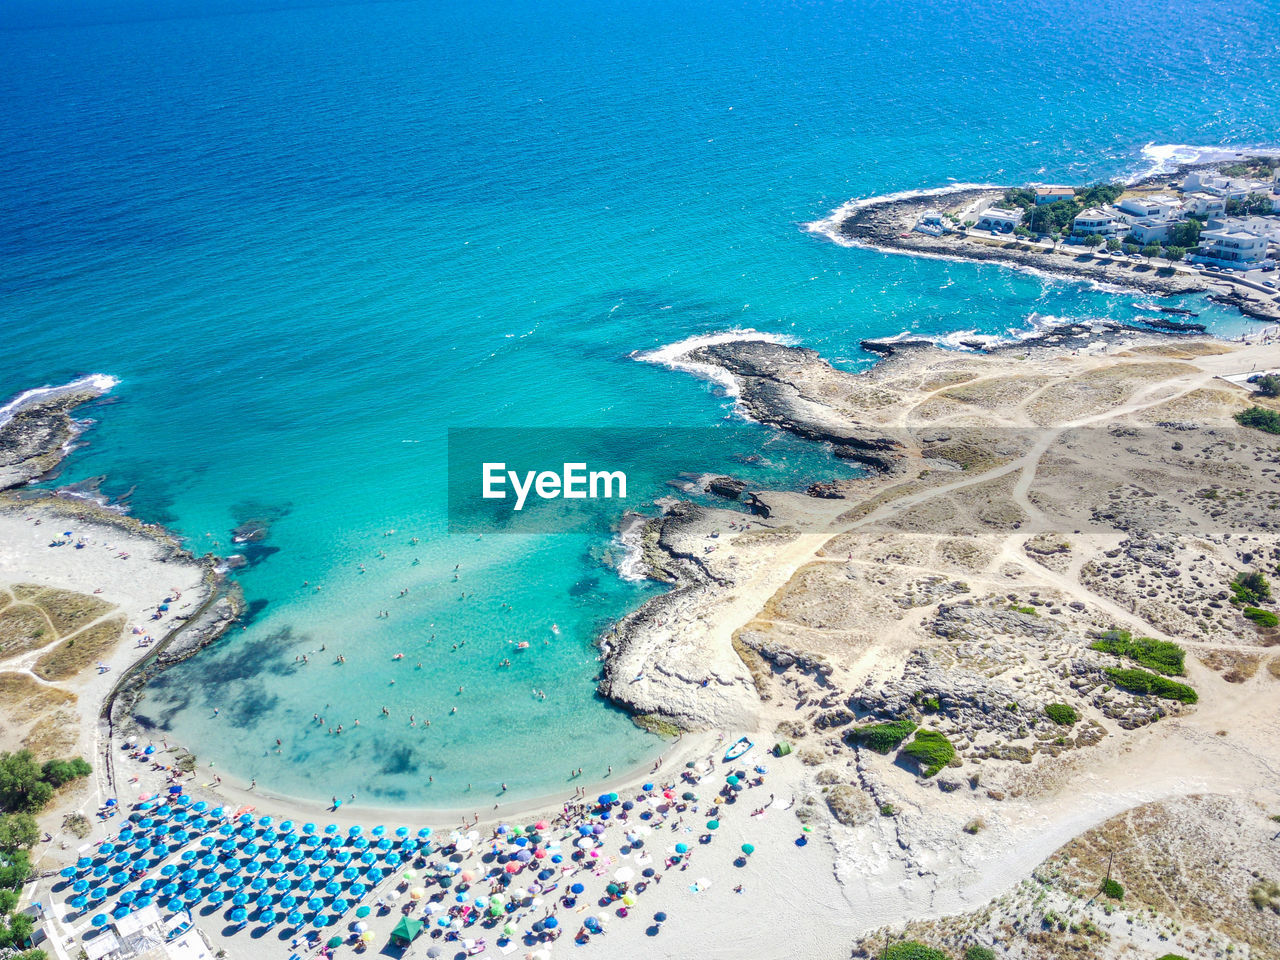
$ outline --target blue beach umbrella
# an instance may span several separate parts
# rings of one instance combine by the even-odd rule
[[[270,829],[264,830],[260,837],[262,842],[268,844],[274,844],[279,838],[276,831]]]
[[[358,868],[352,866],[345,868],[342,875],[345,880],[350,881],[357,879],[360,873]]]
[[[140,890],[145,893],[149,892],[155,888],[158,884],[158,882],[155,878],[149,877],[142,880],[140,884]]]
[[[271,906],[274,901],[270,894],[262,894],[256,899],[255,903],[258,908],[265,908]]]
[[[93,868],[92,873],[93,877],[100,878],[105,876],[111,871],[107,864],[98,864]]]
[[[299,882],[298,887],[299,891],[308,892],[314,890],[316,885],[314,880],[310,877],[306,877]]]
[[[168,883],[160,888],[160,895],[166,897],[172,897],[176,895],[180,889],[177,883]]]
[[[298,901],[294,895],[290,894],[285,894],[280,900],[279,905],[286,910],[292,910],[297,905]]]
[[[367,890],[364,884],[357,882],[351,884],[348,890],[349,895],[353,898],[358,900],[364,896]]]
[[[376,854],[372,852],[365,852],[360,856],[360,861],[366,865],[370,865],[376,862],[377,858]]]
[[[127,872],[119,871],[112,875],[111,879],[114,884],[118,885],[122,885],[128,882],[129,876]]]
[[[103,914],[96,914],[91,920],[91,924],[95,927],[102,927],[106,925],[108,921],[108,917]]]
[[[89,869],[92,865],[92,860],[88,857],[82,857],[77,860],[75,867],[79,871],[83,871]]]
[[[417,832],[417,837],[421,839],[425,839],[431,836],[432,830],[428,827],[422,827]]]
[[[331,881],[324,888],[326,893],[331,896],[335,896],[341,892],[342,888],[341,884],[336,881]]]
[[[353,838],[358,837],[362,834],[363,828],[359,825],[352,825],[348,831],[348,835]]]
[[[240,858],[235,856],[230,856],[223,863],[223,867],[227,870],[233,872],[237,871],[242,867],[242,862]]]
[[[385,851],[390,850],[392,845],[390,840],[386,838],[383,838],[378,840],[376,845],[377,849]]]
[[[73,882],[72,887],[73,891],[77,893],[83,893],[89,890],[90,886],[89,880],[83,878]]]
[[[221,904],[225,898],[224,892],[220,890],[213,890],[208,896],[209,903],[216,906]]]
[[[243,906],[249,903],[250,897],[244,892],[242,891],[235,894],[232,899],[233,906]]]
[[[208,804],[202,800],[195,803],[192,808],[197,813],[202,813],[208,809]]]
[[[107,841],[99,845],[98,849],[98,853],[103,856],[108,856],[112,854],[116,851],[116,847],[114,843]]]
[[[277,919],[277,915],[276,911],[269,909],[264,909],[259,915],[259,922],[265,925],[271,925],[275,923]]]
[[[211,849],[217,847],[219,842],[214,835],[208,835],[201,838],[200,842],[200,846],[207,849]]]
[[[382,825],[378,825],[372,828],[371,833],[373,836],[380,837],[384,835],[385,831],[385,827]]]
[[[187,903],[194,903],[200,900],[202,896],[202,892],[200,890],[193,888],[194,889],[189,889],[184,893],[183,898]]]
[[[77,911],[84,909],[88,902],[88,898],[85,896],[74,896],[69,902],[73,909]]]
[[[364,837],[358,837],[352,846],[357,850],[367,850],[370,845],[370,841]]]
[[[395,831],[395,835],[400,838],[404,838],[408,836],[409,832],[408,828],[404,826],[399,826]]]
[[[303,834],[314,834],[316,831],[316,824],[308,822],[302,828]]]
[[[313,918],[313,924],[317,927],[324,927],[330,924],[330,918],[321,914]]]
[[[240,888],[245,883],[242,877],[238,875],[234,875],[229,877],[224,881],[224,885],[228,888],[234,890]]]
[[[273,818],[270,816],[263,816],[258,820],[258,825],[264,828],[272,826],[274,822]]]
[[[258,844],[254,842],[250,842],[244,845],[243,851],[246,857],[253,858],[258,854],[260,848]]]
[[[291,883],[287,877],[281,877],[276,880],[272,886],[276,891],[285,892],[291,888]]]
[[[381,882],[384,877],[384,872],[380,869],[375,867],[375,868],[369,870],[365,875],[366,881],[371,885],[376,885]]]
[[[308,908],[313,911],[318,911],[322,909],[324,905],[323,899],[319,897],[313,897],[307,901]]]
[[[301,878],[308,875],[308,868],[302,864],[296,864],[290,872],[295,878]]]
[[[227,840],[218,845],[218,849],[222,852],[229,855],[238,852],[239,848],[234,840]]]
[[[219,828],[218,833],[225,837],[230,837],[235,833],[235,829],[233,825],[229,823],[224,823]]]
[[[292,820],[286,819],[280,823],[278,827],[281,832],[288,832],[294,830],[294,824]]]
[[[252,881],[250,885],[253,889],[258,891],[265,890],[269,885],[269,880],[262,876],[258,876]]]
[[[344,865],[350,862],[352,858],[352,853],[348,850],[340,850],[334,857],[335,862],[340,865]]]
[[[183,861],[188,863],[196,859],[200,856],[197,850],[186,850],[181,854],[180,859]]]
[[[151,905],[154,899],[149,895],[145,894],[136,898],[134,902],[135,908],[140,909]]]
[[[230,917],[232,921],[238,924],[243,924],[247,919],[248,915],[247,910],[243,907],[238,907],[232,910]]]
[[[243,825],[251,825],[253,822],[253,818],[250,814],[244,813],[237,818],[237,822]]]
[[[317,871],[318,876],[327,880],[333,876],[335,872],[335,870],[333,866],[326,864]]]
[[[329,838],[327,842],[330,849],[335,849],[339,848],[343,845],[343,841],[341,837],[335,835]]]
[[[343,898],[339,898],[334,900],[331,906],[336,915],[335,918],[336,919],[349,910],[349,904],[347,900]]]
[[[181,898],[175,897],[166,903],[166,909],[172,913],[178,913],[184,911],[186,907]]]
[[[200,862],[203,867],[213,867],[218,863],[218,859],[216,855],[212,854],[207,854],[200,858]]]
[[[90,900],[97,901],[104,900],[107,895],[107,888],[104,886],[99,886],[91,889],[89,893]]]
[[[394,853],[390,853],[385,858],[385,864],[389,867],[393,868],[399,866],[402,861],[400,856]]]
[[[338,828],[336,824],[329,823],[325,826],[323,832],[327,835],[331,835],[337,832]]]
[[[304,919],[303,914],[297,910],[289,912],[286,919],[291,926],[298,926],[302,924]]]
[[[119,899],[120,904],[128,904],[132,903],[137,895],[135,891],[127,890],[120,894]]]

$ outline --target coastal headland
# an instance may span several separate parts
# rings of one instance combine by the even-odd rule
[[[1083,211],[1099,218],[1063,236],[1012,229],[1012,218],[982,229],[984,212],[1002,209],[1013,187],[990,184],[957,184],[950,186],[854,200],[839,207],[827,217],[806,225],[808,230],[840,244],[900,254],[996,264],[1094,283],[1102,286],[1166,296],[1205,293],[1214,301],[1239,309],[1243,314],[1265,321],[1280,319],[1275,286],[1268,287],[1256,277],[1207,261],[1197,266],[1177,252],[1174,259],[1161,258],[1161,244],[1121,243],[1135,228],[1145,236],[1160,236],[1159,227],[1133,215],[1134,226],[1120,219],[1106,220],[1113,212]],[[1148,176],[1116,187],[1117,195],[1135,201],[1155,196],[1158,203],[1190,195],[1181,186],[1190,174],[1211,176],[1231,169],[1231,164],[1220,162],[1184,165],[1171,172]],[[1105,231],[1106,239],[1094,247],[1085,243],[1084,229]],[[1218,222],[1210,215],[1198,214],[1197,225],[1213,227]],[[1151,319],[1180,323],[1178,316],[1163,315]],[[1189,204],[1214,202],[1198,194]],[[1259,157],[1275,165],[1280,167],[1280,157]],[[1217,216],[1225,216],[1227,201],[1220,199],[1222,210]],[[1116,218],[1130,216],[1115,210]]]

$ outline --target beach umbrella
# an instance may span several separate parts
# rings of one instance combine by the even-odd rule
[[[95,927],[102,927],[106,925],[108,921],[108,917],[103,914],[96,914],[91,920],[91,924]]]
[[[402,862],[402,858],[396,854],[392,853],[387,855],[384,859],[385,864],[389,867],[394,868],[398,866]]]
[[[169,912],[174,913],[185,911],[187,908],[182,899],[178,897],[174,897],[167,902],[166,908]]]
[[[286,892],[291,888],[291,884],[287,877],[280,877],[272,884],[272,888],[279,892]]]
[[[352,859],[352,855],[351,851],[343,849],[343,850],[338,851],[334,858],[335,862],[339,864],[346,864]]]
[[[197,813],[202,813],[208,809],[208,804],[202,800],[196,802],[191,808]]]
[[[301,880],[298,885],[299,891],[308,892],[314,890],[316,885],[314,880],[308,876]]]
[[[270,895],[264,893],[255,900],[255,905],[259,908],[266,908],[272,905],[273,899]]]
[[[177,893],[179,889],[178,884],[170,882],[160,888],[160,895],[167,897],[171,897]]]
[[[111,875],[111,882],[117,885],[122,885],[128,882],[129,876],[127,872],[123,871],[118,871]]]
[[[585,889],[582,883],[574,883],[570,888],[571,892],[576,895],[579,895],[583,893]]]
[[[404,838],[409,835],[409,831],[407,827],[401,826],[395,829],[395,836],[399,838]]]
[[[257,891],[265,890],[268,886],[269,882],[265,877],[259,876],[254,879],[250,884],[251,888]]]
[[[246,892],[242,891],[235,894],[232,899],[233,906],[243,906],[248,904],[250,900],[249,896]]]
[[[149,892],[158,885],[158,881],[153,878],[149,877],[142,880],[140,884],[140,890],[145,893]]]
[[[307,876],[309,872],[308,868],[302,864],[296,864],[291,871],[291,874],[296,878],[301,878]]]
[[[243,907],[237,907],[231,911],[230,919],[237,924],[242,924],[247,921],[248,914],[247,910]]]
[[[345,880],[350,881],[357,879],[359,875],[359,869],[353,866],[349,866],[343,871],[342,875]]]
[[[237,818],[237,822],[243,825],[251,825],[253,822],[253,817],[248,813],[244,813]]]
[[[233,825],[229,823],[225,823],[220,826],[218,831],[221,836],[229,837],[235,834],[235,829]]]
[[[685,854],[688,850],[688,846],[683,843],[677,843],[675,846],[675,852],[679,854]]]
[[[303,825],[302,830],[303,833],[309,835],[315,833],[317,829],[315,824],[308,822]]]
[[[312,922],[317,927],[326,927],[331,921],[329,917],[324,915],[316,915]]]
[[[90,886],[90,883],[88,879],[79,879],[72,884],[73,891],[77,893],[83,893],[89,890]]]
[[[225,895],[223,891],[219,890],[213,890],[208,896],[208,901],[213,905],[219,905],[225,900]]]
[[[366,852],[361,855],[360,860],[363,864],[369,865],[375,863],[378,857],[372,852]]]
[[[291,894],[286,894],[280,898],[279,905],[287,911],[292,910],[297,905],[298,901],[296,897]]]
[[[348,895],[357,900],[364,896],[367,891],[366,887],[363,883],[357,882],[351,884],[348,889]]]
[[[268,926],[274,924],[277,920],[277,914],[275,910],[271,909],[265,909],[260,912],[258,919],[260,923]]]
[[[749,856],[754,852],[754,845],[750,843],[743,843],[741,848],[742,853]]]
[[[181,855],[181,860],[188,863],[198,858],[201,855],[195,850],[186,850]]]
[[[88,902],[88,897],[81,895],[71,898],[69,902],[73,909],[77,911],[84,909]]]
[[[559,923],[558,919],[554,916],[550,916],[543,921],[543,925],[548,929],[555,929]]]
[[[202,896],[202,892],[195,888],[187,889],[183,894],[183,900],[189,903],[193,903],[198,902]]]
[[[230,889],[234,890],[240,888],[244,883],[244,879],[238,875],[234,875],[229,877],[224,881],[224,885]]]
[[[337,832],[338,828],[337,825],[330,823],[325,826],[323,832],[327,835],[331,835]]]
[[[298,926],[303,923],[304,917],[302,913],[296,910],[291,912],[286,916],[286,921],[292,926]]]
[[[356,911],[356,916],[362,919],[369,916],[371,912],[371,908],[366,905],[362,905]]]
[[[128,904],[133,902],[136,895],[135,891],[126,890],[120,894],[118,899],[121,904]]]
[[[344,898],[339,898],[334,900],[331,906],[332,908],[338,916],[347,912],[349,908],[349,902]]]
[[[331,896],[335,896],[341,892],[342,888],[341,884],[336,881],[331,881],[324,888],[325,892]]]
[[[358,837],[353,844],[353,847],[357,850],[366,850],[369,848],[370,844],[369,840],[364,837]]]
[[[714,831],[720,826],[719,821],[714,819],[708,821],[706,825],[708,830]]]

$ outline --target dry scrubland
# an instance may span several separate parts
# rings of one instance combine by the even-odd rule
[[[1122,340],[1069,352],[1033,345],[986,355],[913,348],[856,377],[833,369],[811,352],[762,344],[699,351],[695,359],[734,371],[751,414],[803,434],[894,439],[887,470],[843,485],[841,500],[761,493],[773,514],[726,543],[721,510],[673,510],[649,538],[682,589],[632,618],[607,644],[612,669],[604,687],[614,698],[689,727],[743,722],[791,743],[805,770],[795,813],[830,840],[851,911],[887,926],[854,940],[854,956],[874,956],[906,935],[960,958],[971,945],[990,946],[1001,957],[1280,957],[1280,846],[1271,816],[1280,813],[1280,641],[1273,597],[1237,585],[1243,573],[1274,579],[1280,566],[1280,438],[1236,425],[1231,415],[1260,400],[1219,376],[1279,365],[1278,348],[1126,335]],[[1099,894],[1110,856],[1122,900]],[[703,677],[710,691],[693,704],[680,688]],[[651,661],[643,680],[621,683],[645,657]],[[902,917],[944,918],[901,927]]]

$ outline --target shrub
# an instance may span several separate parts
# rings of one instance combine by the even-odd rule
[[[1273,374],[1265,374],[1258,377],[1254,384],[1259,394],[1266,397],[1280,397],[1280,376]]]
[[[886,755],[895,749],[917,729],[916,724],[909,720],[897,720],[853,729],[845,736],[850,743],[857,743],[879,753]]]
[[[880,955],[880,960],[950,960],[948,955],[939,950],[927,946],[917,941],[903,941],[886,948]]]
[[[87,775],[91,770],[90,765],[81,758],[48,761],[42,766],[38,765],[30,750],[0,754],[0,810],[32,813],[38,812],[52,799],[55,789],[72,780]]]
[[[46,762],[42,769],[42,778],[56,788],[60,787],[74,780],[88,776],[91,772],[91,766],[79,756],[68,760],[51,760]]]
[[[1059,703],[1053,703],[1046,706],[1044,712],[1053,722],[1060,725],[1069,726],[1074,725],[1079,719],[1078,715],[1074,708],[1068,705]]]
[[[1106,668],[1104,672],[1116,686],[1132,693],[1155,696],[1162,699],[1176,700],[1184,703],[1193,704],[1198,702],[1198,695],[1190,686],[1173,681],[1154,673],[1139,669],[1128,669]]]
[[[1177,676],[1184,674],[1184,650],[1176,644],[1147,637],[1133,638],[1128,631],[1113,629],[1104,634],[1102,638],[1092,643],[1091,649],[1129,658],[1143,666],[1163,674]]]
[[[1230,586],[1234,602],[1241,604],[1254,605],[1272,600],[1272,595],[1269,583],[1265,575],[1259,571],[1242,571],[1231,581]]]
[[[936,731],[919,730],[912,741],[903,748],[903,753],[919,761],[923,766],[922,776],[926,778],[932,777],[955,758],[956,754],[954,747],[944,734]]]
[[[995,960],[996,955],[993,949],[989,947],[978,945],[971,945],[965,949],[964,960]]]
[[[1256,607],[1249,606],[1244,608],[1243,615],[1258,626],[1264,628],[1271,628],[1280,625],[1280,618],[1273,612],[1260,609]]]
[[[1252,407],[1234,414],[1234,419],[1241,425],[1273,434],[1280,434],[1280,412],[1256,406]]]
[[[1104,880],[1101,886],[1101,893],[1111,899],[1118,900],[1123,900],[1124,896],[1124,891],[1122,885],[1114,879],[1109,878]]]
[[[0,853],[8,854],[18,850],[29,850],[38,841],[40,833],[34,817],[25,813],[15,813],[0,816]]]
[[[6,855],[4,865],[0,867],[0,889],[18,889],[28,880],[31,874],[30,858],[25,850]]]
[[[967,834],[975,835],[985,828],[985,821],[979,817],[971,820],[964,825],[963,829]]]

